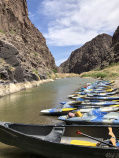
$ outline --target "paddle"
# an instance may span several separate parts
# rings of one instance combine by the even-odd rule
[[[117,105],[112,105],[109,107],[118,107],[119,105],[115,104]]]
[[[63,108],[62,111],[72,111],[78,109],[76,108]]]
[[[81,132],[80,133],[78,129],[76,133],[87,137],[97,141],[107,145],[112,147],[119,148],[111,144],[105,142],[97,139],[91,136],[85,134]]]

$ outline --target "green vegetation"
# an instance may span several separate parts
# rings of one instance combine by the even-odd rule
[[[57,73],[57,70],[56,69],[52,69],[53,72],[56,73]]]
[[[107,73],[102,72],[98,72],[98,73],[95,72],[90,74],[84,74],[80,76],[83,77],[88,77],[101,78],[106,78],[107,77]]]
[[[111,63],[107,68],[113,67],[114,66],[118,66],[119,64],[119,62],[115,63]]]
[[[56,78],[59,78],[58,74],[55,74]]]
[[[36,74],[38,74],[38,71],[35,69],[32,71]]]
[[[0,30],[0,34],[1,33],[5,34],[3,30]]]
[[[119,77],[119,73],[110,73],[109,76],[110,77],[114,78]]]
[[[51,78],[51,74],[49,73],[45,73],[47,74],[47,78]]]
[[[10,66],[9,65],[9,69],[12,71],[16,69],[15,68]]]
[[[38,72],[35,68],[34,70],[32,70],[36,75],[39,79],[40,81],[40,78],[38,74]]]
[[[36,52],[34,52],[34,56],[37,57],[38,55],[38,53]]]
[[[98,71],[102,69],[98,68],[96,69],[94,70],[97,71]]]
[[[15,31],[11,29],[9,32],[12,34],[15,34]]]
[[[79,75],[82,77],[89,77],[100,78],[111,79],[115,79],[119,77],[119,62],[116,63],[113,63],[109,66],[102,70],[97,71],[97,70],[98,69],[87,72],[85,72]]]

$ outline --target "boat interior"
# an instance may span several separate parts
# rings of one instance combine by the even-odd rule
[[[76,145],[91,146],[96,146],[98,142],[99,143],[104,141],[102,140],[106,140],[110,138],[108,134],[108,127],[102,127],[104,128],[97,126],[98,127],[92,126],[54,126],[50,125],[48,126],[28,125],[11,124],[7,125],[12,129],[28,136],[47,141],[58,143],[63,143]],[[80,132],[86,133],[86,136],[81,134],[78,134],[77,131],[82,131]],[[117,134],[117,131],[115,127],[114,126],[114,130]],[[110,146],[106,145],[104,146],[108,147]]]

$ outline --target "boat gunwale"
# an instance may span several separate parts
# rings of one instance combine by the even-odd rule
[[[0,123],[0,127],[1,126],[7,129],[8,129],[13,132],[14,132],[13,135],[18,133],[19,134],[27,137],[30,138],[37,140],[44,141],[48,143],[59,144],[67,146],[67,145],[70,146],[75,146],[75,147],[77,146],[78,148],[82,147],[80,148],[90,149],[88,148],[95,149],[108,150],[112,149],[110,150],[119,150],[119,148],[115,148],[111,147],[107,148],[108,147],[102,147],[88,146],[78,145],[66,143],[61,143],[61,142],[59,143],[50,141],[35,137],[35,136],[30,135],[23,133],[11,128],[4,125],[1,125]],[[25,124],[15,123],[5,122],[3,123],[7,123],[8,126],[8,124],[11,125],[18,125],[27,126],[25,125],[32,126],[36,126],[43,127],[41,126],[48,127],[63,127],[61,126],[66,127],[64,126],[69,127],[74,127],[72,126],[76,127],[80,127],[79,126],[83,127],[84,126],[88,127],[89,126],[89,127],[92,126],[92,127],[97,126],[98,128],[98,125],[65,125],[60,126],[54,125],[44,125],[30,124]],[[101,127],[115,127],[119,128],[119,126],[115,126],[109,125],[110,126],[105,125],[101,125]],[[7,132],[6,130],[5,132]]]

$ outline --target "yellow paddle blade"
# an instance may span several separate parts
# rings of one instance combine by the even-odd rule
[[[76,108],[66,108],[62,109],[62,111],[72,111],[78,109]]]
[[[115,101],[119,102],[119,100],[113,100],[111,101]]]
[[[90,146],[96,146],[97,143],[93,143],[86,141],[76,140],[72,140],[70,143],[70,144],[77,145]]]
[[[116,81],[113,80],[108,83],[114,83]]]
[[[109,107],[118,107],[119,105],[112,105]]]
[[[111,90],[113,89],[109,89],[105,91],[110,92],[113,91]]]

